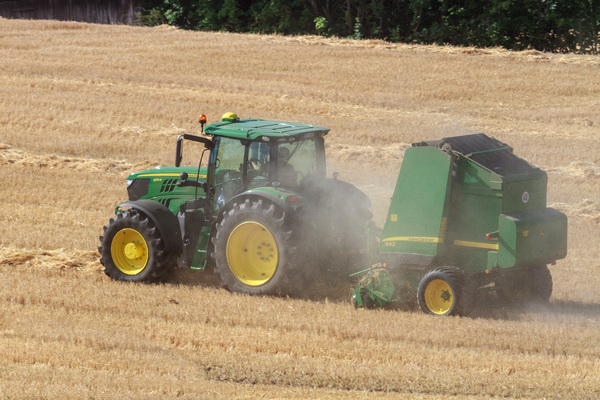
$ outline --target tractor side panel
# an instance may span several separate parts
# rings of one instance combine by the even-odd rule
[[[425,266],[432,262],[434,257],[441,253],[445,242],[447,204],[450,197],[450,188],[452,165],[452,160],[451,156],[433,147],[413,147],[406,150],[384,227],[380,247],[382,261],[393,264],[413,264]]]

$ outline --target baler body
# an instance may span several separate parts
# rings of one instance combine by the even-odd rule
[[[546,206],[547,176],[545,172],[515,155],[509,146],[483,134],[476,134],[448,138],[437,141],[415,143],[406,150],[382,234],[380,245],[381,262],[384,267],[406,270],[415,281],[434,268],[450,266],[460,270],[476,288],[493,282],[498,284],[520,279],[518,273],[528,268],[546,265],[567,256],[567,217],[562,213]]]

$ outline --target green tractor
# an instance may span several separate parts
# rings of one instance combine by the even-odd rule
[[[202,135],[182,134],[176,141],[175,166],[152,169],[132,174],[127,179],[128,201],[118,205],[103,233],[99,250],[106,274],[114,279],[134,282],[155,280],[162,277],[177,265],[202,270],[210,266],[220,275],[222,286],[231,291],[253,294],[278,294],[289,293],[303,286],[309,277],[326,276],[332,281],[342,279],[366,263],[370,253],[369,242],[371,223],[370,203],[366,195],[352,185],[334,178],[326,178],[324,137],[330,129],[312,125],[255,119],[240,120],[234,113],[226,113],[220,122],[205,126],[206,116],[200,116]],[[201,147],[201,157],[190,165],[182,166],[184,142],[194,142]]]
[[[547,266],[567,255],[567,217],[562,213],[546,206],[547,176],[545,172],[514,154],[511,147],[483,134],[474,134],[416,143],[406,150],[379,245],[380,264],[366,272],[353,294],[355,307],[371,308],[388,305],[394,301],[409,302],[415,299],[422,311],[435,315],[466,315],[480,293],[493,292],[493,298],[509,303],[548,302],[552,292],[552,277]]]

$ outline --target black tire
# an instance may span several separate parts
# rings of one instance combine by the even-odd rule
[[[552,293],[553,287],[553,282],[551,274],[546,264],[541,266],[535,266],[529,269],[528,271],[530,286],[531,301],[535,303],[548,303]]]
[[[215,270],[221,277],[221,285],[230,291],[257,295],[266,294],[282,294],[291,290],[291,285],[299,275],[299,263],[295,256],[296,249],[291,228],[291,217],[275,204],[262,199],[244,199],[234,202],[224,213],[216,228],[216,232],[213,237]]]
[[[421,280],[417,292],[417,299],[420,309],[425,313],[436,316],[444,316],[453,315],[462,316],[467,315],[470,302],[470,291],[464,274],[460,269],[453,267],[441,267],[429,271]]]
[[[335,203],[326,204],[317,224],[319,237],[316,242],[315,253],[316,259],[315,264],[320,266],[317,278],[323,279],[331,285],[344,284],[351,282],[351,273],[360,271],[379,261],[377,238],[373,235],[369,235],[369,222],[372,218],[371,212],[367,209],[353,204],[346,199],[341,199]],[[306,243],[306,247],[310,247],[311,243]],[[374,257],[373,250],[376,254]]]
[[[146,215],[135,209],[129,209],[117,214],[115,218],[111,218],[108,225],[104,227],[104,233],[100,238],[101,245],[98,249],[101,256],[100,262],[105,268],[105,274],[115,280],[135,282],[152,281],[164,275],[174,262],[174,257],[166,252],[164,241],[152,220]]]

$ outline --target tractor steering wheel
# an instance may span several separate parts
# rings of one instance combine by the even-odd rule
[[[247,165],[252,168],[252,170],[256,171],[260,171],[261,170],[263,166],[263,162],[256,158],[251,158],[247,160]]]

